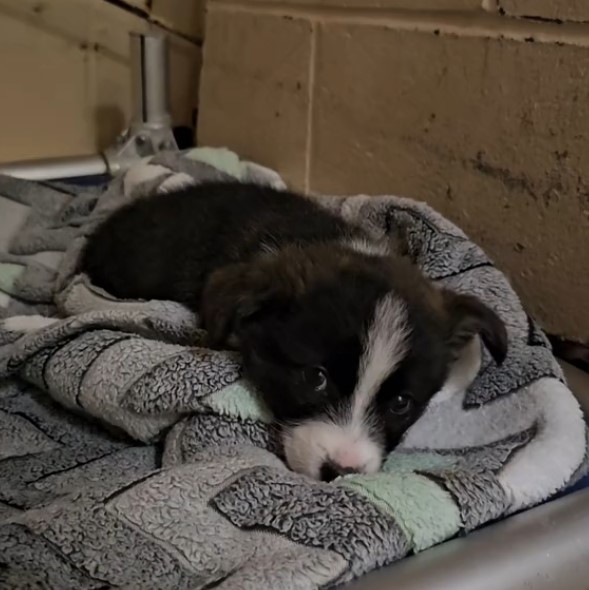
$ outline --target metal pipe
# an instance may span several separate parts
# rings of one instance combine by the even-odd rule
[[[86,156],[64,157],[15,162],[4,164],[0,164],[0,174],[7,175],[29,180],[48,180],[64,178],[73,178],[107,174],[109,171],[105,158],[101,155],[90,155]]]
[[[131,63],[133,102],[134,113],[129,128],[103,154],[57,158],[0,164],[0,173],[30,180],[43,180],[63,178],[72,178],[106,174],[114,174],[127,169],[142,158],[156,154],[160,151],[178,149],[171,126],[171,116],[169,110],[169,89],[168,44],[165,36],[158,34],[131,34]]]
[[[154,34],[145,35],[132,33],[131,38],[131,50],[133,81],[132,89],[133,93],[134,114],[131,126],[169,126],[171,122],[168,97],[169,81],[169,72],[168,63],[169,51],[166,36]]]

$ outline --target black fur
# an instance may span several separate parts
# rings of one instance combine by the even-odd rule
[[[114,212],[97,230],[89,241],[82,259],[82,267],[92,280],[112,294],[121,298],[166,299],[181,302],[198,312],[205,283],[213,271],[233,263],[248,261],[261,253],[261,244],[279,249],[288,244],[302,245],[347,236],[360,235],[360,231],[327,212],[311,201],[289,192],[278,192],[270,188],[238,183],[208,183],[163,195],[155,195],[131,203]]]

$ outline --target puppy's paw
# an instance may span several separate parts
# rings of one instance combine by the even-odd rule
[[[58,319],[37,315],[30,315],[26,316],[15,316],[5,319],[0,322],[0,330],[25,334],[35,332],[55,323]]]

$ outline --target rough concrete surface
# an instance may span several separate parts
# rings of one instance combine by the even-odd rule
[[[242,13],[227,18],[225,14],[210,12],[207,21],[207,42],[204,48],[206,92],[201,93],[201,99],[198,135],[200,143],[212,142],[216,144],[229,145],[240,154],[280,170],[287,182],[295,183],[304,175],[307,157],[307,117],[310,93],[309,70],[312,34],[312,25],[309,21]]]
[[[576,340],[589,341],[589,316],[586,312],[589,284],[589,152],[585,130],[589,128],[589,48],[564,42],[520,42],[497,37],[398,30],[390,20],[330,20],[328,14],[318,17],[249,12],[249,3],[234,10],[226,4],[217,10],[213,2],[207,29],[201,92],[200,141],[228,146],[281,172],[293,186],[323,193],[395,193],[425,200],[459,224],[491,254],[501,268],[505,270],[528,307],[548,331]]]
[[[589,2],[586,0],[499,0],[499,5],[508,15],[545,18],[550,19],[577,21],[589,21]]]
[[[480,0],[291,0],[287,3],[296,5],[320,7],[373,8],[386,8],[420,10],[481,10],[484,3]],[[266,2],[281,5],[288,4],[283,0],[265,0]],[[253,6],[261,0],[245,0],[246,4],[248,2]]]

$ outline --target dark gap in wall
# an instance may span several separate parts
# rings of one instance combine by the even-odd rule
[[[560,25],[564,24],[564,21],[560,19],[554,18],[545,17],[537,16],[522,15],[517,18],[539,22],[556,24]]]
[[[583,20],[566,20],[555,18],[544,17],[538,16],[533,16],[523,15],[517,18],[520,18],[526,20],[560,25],[565,24],[588,24],[589,21]]]
[[[589,345],[564,339],[562,337],[551,335],[548,336],[552,345],[555,356],[564,360],[578,368],[588,373],[589,373]]]
[[[173,128],[174,136],[179,149],[184,150],[189,149],[195,146],[194,138],[195,140],[194,128],[189,126],[178,126]]]
[[[123,0],[103,0],[106,2],[123,10],[150,22],[156,25],[165,31],[185,40],[199,47],[202,47],[202,40],[170,28],[170,27],[156,19],[151,18],[151,15],[149,11],[152,7],[153,2],[150,0],[147,3],[147,11],[129,4]]]
[[[149,18],[149,13],[146,11],[138,7],[130,5],[123,0],[104,0],[108,3],[142,18],[147,19]],[[152,8],[151,7],[152,2],[148,2],[148,8]]]

